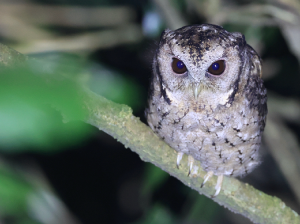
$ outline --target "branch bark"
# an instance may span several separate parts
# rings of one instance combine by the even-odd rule
[[[133,116],[131,108],[127,106],[114,103],[90,91],[89,89],[83,87],[78,89],[78,95],[84,102],[83,106],[87,115],[84,121],[104,131],[122,143],[128,148],[137,153],[143,161],[152,163],[178,179],[188,186],[196,191],[209,197],[214,194],[214,187],[216,184],[216,177],[211,178],[202,189],[200,187],[205,173],[197,160],[195,165],[190,177],[186,176],[188,172],[187,159],[185,155],[178,170],[176,167],[176,158],[177,154],[175,150],[171,148],[157,136],[152,131],[149,127],[140,121],[137,117]],[[219,195],[212,200],[234,212],[241,214],[256,223],[268,223],[272,224],[291,223],[300,223],[300,218],[298,214],[287,206],[278,198],[267,195],[262,192],[255,189],[253,187],[234,178],[225,177],[222,189]],[[27,57],[5,46],[0,44],[0,66],[13,66],[19,63],[27,60]],[[59,109],[57,105],[54,106]]]

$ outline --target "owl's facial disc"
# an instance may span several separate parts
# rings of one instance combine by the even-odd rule
[[[174,31],[166,30],[163,34],[160,43],[160,47],[156,58],[159,65],[159,71],[161,75],[161,81],[169,92],[170,98],[172,94],[173,100],[183,97],[198,104],[209,104],[215,106],[226,103],[241,81],[240,74],[242,70],[238,69],[242,66],[242,56],[246,42],[241,34],[232,34],[220,27],[212,25],[189,26]]]

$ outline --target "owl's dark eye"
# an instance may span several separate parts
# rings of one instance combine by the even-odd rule
[[[224,71],[226,66],[225,65],[225,61],[223,60],[219,60],[211,64],[209,68],[208,67],[208,72],[212,74],[213,75],[221,75]]]
[[[187,69],[184,63],[180,60],[176,58],[173,58],[172,64],[172,68],[174,72],[178,74],[182,74],[186,72],[187,70]]]

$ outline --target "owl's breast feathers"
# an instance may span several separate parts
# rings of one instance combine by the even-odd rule
[[[148,122],[151,128],[174,149],[192,156],[196,159],[200,161],[203,168],[208,171],[213,170],[216,175],[222,174],[234,176],[244,175],[250,172],[259,162],[259,158],[258,151],[261,139],[261,134],[264,128],[266,116],[266,97],[264,88],[254,88],[254,84],[248,84],[249,91],[245,89],[246,97],[237,96],[235,101],[229,107],[222,105],[214,110],[209,109],[209,105],[198,105],[194,108],[190,107],[188,102],[178,102],[174,100],[169,103],[166,101],[163,95],[148,102],[150,103],[147,116]]]

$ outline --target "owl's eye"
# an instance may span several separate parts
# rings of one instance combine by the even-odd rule
[[[178,74],[182,74],[186,72],[187,70],[187,69],[184,63],[180,60],[176,58],[173,58],[172,64],[172,68],[174,72]]]
[[[212,74],[213,75],[221,75],[224,71],[226,66],[225,65],[225,61],[223,60],[219,60],[211,64],[209,68],[208,67],[208,72]]]

